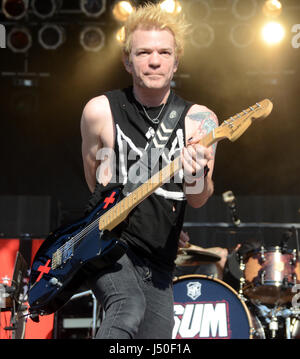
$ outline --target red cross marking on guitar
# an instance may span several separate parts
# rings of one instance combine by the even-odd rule
[[[49,272],[51,268],[49,265],[51,260],[50,258],[46,263],[45,266],[40,265],[38,268],[38,270],[40,273],[36,281],[37,282],[41,279],[44,273],[49,273]]]
[[[109,196],[111,197],[106,197],[104,200],[105,204],[103,208],[105,209],[109,206],[107,205],[114,203],[115,200],[114,195],[117,193],[115,192],[111,192],[113,193]]]

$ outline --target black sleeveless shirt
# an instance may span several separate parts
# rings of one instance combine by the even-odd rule
[[[183,222],[186,200],[183,190],[183,182],[172,179],[157,190],[131,211],[126,221],[126,226],[122,226],[121,237],[129,246],[132,250],[145,257],[154,265],[166,270],[173,270],[178,247],[178,241]],[[145,149],[148,141],[150,143],[149,133],[156,131],[158,125],[153,124],[146,116],[141,104],[134,99],[132,87],[121,90],[116,90],[105,93],[108,99],[113,117],[116,137],[114,147],[114,152],[116,157],[115,179],[105,186],[97,182],[95,190],[89,201],[88,211],[94,207],[105,197],[104,193],[117,186],[124,185],[127,181],[128,170],[142,155],[141,149]],[[172,155],[176,149],[184,147],[185,135],[184,119],[192,103],[185,101],[185,108],[166,146],[167,150],[167,156],[162,156],[161,161],[163,166],[173,159]],[[152,108],[144,107],[151,118],[155,118],[161,110],[162,106]],[[172,96],[178,96],[171,90],[167,103],[159,117],[160,120],[167,109]]]

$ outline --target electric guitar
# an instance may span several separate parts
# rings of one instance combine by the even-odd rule
[[[58,229],[49,235],[38,250],[32,265],[30,279],[30,287],[28,295],[29,311],[32,319],[38,321],[40,315],[46,315],[54,312],[64,305],[79,288],[86,278],[100,269],[108,266],[118,260],[125,252],[127,248],[114,232],[117,226],[123,223],[130,212],[134,208],[163,184],[176,174],[181,168],[181,159],[179,155],[166,166],[124,198],[122,198],[121,188],[116,188],[109,192],[103,201],[92,212],[75,223]],[[200,144],[206,147],[226,138],[233,142],[244,133],[254,120],[266,118],[271,112],[274,104],[269,100],[265,99],[228,119],[200,140]]]

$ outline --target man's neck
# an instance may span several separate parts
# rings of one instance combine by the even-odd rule
[[[170,88],[158,89],[153,89],[143,88],[135,86],[133,86],[133,93],[137,101],[143,105],[149,107],[156,107],[166,103],[170,93]]]

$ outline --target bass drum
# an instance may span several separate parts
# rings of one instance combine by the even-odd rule
[[[239,297],[236,291],[224,282],[218,279],[202,275],[190,275],[174,278],[174,317],[175,323],[172,335],[172,339],[265,339],[265,334],[262,326],[258,318],[250,312],[246,305]]]

